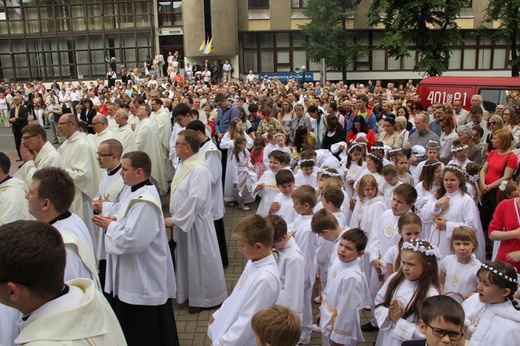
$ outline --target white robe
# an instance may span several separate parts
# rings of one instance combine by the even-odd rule
[[[288,225],[292,224],[298,216],[293,207],[293,201],[291,195],[285,195],[280,192],[274,197],[273,202],[278,202],[280,205],[279,209],[273,212],[272,215],[277,215],[283,218]]]
[[[445,277],[444,290],[443,294],[451,297],[460,303],[462,303],[470,293],[475,293],[477,288],[478,280],[477,273],[480,268],[482,263],[472,255],[469,263],[467,264],[457,263],[457,255],[448,255],[440,262],[439,269],[445,273]]]
[[[164,107],[161,107],[159,111],[151,113],[150,118],[156,125],[157,127],[160,139],[163,155],[166,178],[168,182],[173,176],[173,170],[169,162],[169,158],[170,144],[169,142],[172,131],[172,125],[170,119],[169,114]]]
[[[54,167],[63,168],[63,162],[61,156],[51,143],[47,141],[36,155],[34,160],[30,160],[24,163],[24,164],[13,176],[17,178],[24,181],[27,185],[27,186],[31,184],[33,175],[36,171],[41,169],[45,167]]]
[[[218,220],[224,217],[225,209],[224,205],[222,181],[222,174],[221,153],[210,139],[202,145],[199,150],[198,155],[204,159],[210,173],[211,192],[212,208],[213,220]]]
[[[168,298],[174,298],[176,289],[175,277],[171,255],[167,240],[161,203],[157,190],[154,185],[145,185],[130,193],[117,214],[117,220],[110,223],[105,234],[105,248],[107,255],[107,260],[105,292],[117,297],[126,304],[156,306],[165,304]]]
[[[179,132],[185,130],[185,127],[182,127],[176,123],[175,123],[170,137],[169,146],[169,158],[174,169],[176,170],[178,165],[179,165],[179,159],[176,155],[176,147],[175,145]]]
[[[355,194],[354,188],[349,185],[349,181],[356,181],[363,175],[361,175],[366,169],[366,162],[363,161],[361,166],[354,162],[351,163],[350,168],[347,168],[342,164],[340,172],[344,175],[344,181],[347,193],[347,194],[351,200]]]
[[[308,176],[303,174],[303,170],[298,170],[295,175],[295,187],[298,187],[304,185],[309,185],[316,189],[320,186],[319,185],[317,179],[317,174],[319,170],[319,168],[315,166],[313,172],[309,175]]]
[[[394,325],[388,317],[388,307],[382,306],[377,306],[374,311],[374,316],[380,329],[376,341],[376,346],[400,346],[404,340],[418,340],[426,338],[420,331],[418,326],[413,319],[419,320],[417,316],[412,315],[405,319],[402,318]],[[401,303],[403,310],[412,299],[414,293],[418,286],[419,280],[413,282],[406,279],[400,283],[392,298]],[[382,303],[390,281],[397,273],[391,275],[377,294],[375,301],[375,305]],[[427,297],[437,296],[439,293],[435,288],[431,287],[428,292]]]
[[[174,239],[177,243],[175,254],[176,261],[177,295],[177,302],[182,303],[189,299],[190,306],[197,307],[213,307],[223,302],[228,297],[222,264],[212,213],[212,204],[207,193],[211,191],[210,180],[210,173],[205,165],[201,164],[194,167],[180,182],[172,193],[170,200],[170,210],[174,226]],[[181,172],[182,162],[176,174]]]
[[[257,176],[250,161],[250,152],[246,149],[245,151],[238,154],[239,158],[238,161],[233,153],[231,161],[236,170],[233,181],[232,186],[233,191],[236,196],[234,200],[238,200],[240,204],[246,204],[254,202],[255,198],[252,196],[253,186],[257,181]],[[242,195],[241,197],[237,194],[242,190]],[[236,183],[236,189],[234,187]],[[226,180],[227,182],[227,175]]]
[[[77,279],[67,282],[70,288],[68,293],[48,302],[37,309],[24,321],[20,318],[18,325],[22,331],[16,340],[16,344],[29,345],[51,345],[64,344],[72,346],[77,346],[89,344],[103,346],[122,346],[127,344],[119,323],[112,309],[102,294],[95,289],[91,280]]]
[[[256,346],[255,337],[251,325],[251,319],[257,312],[272,305],[276,302],[280,289],[279,273],[275,259],[272,254],[262,259],[254,261],[249,260],[246,265],[230,296],[224,302],[221,307],[213,315],[214,321],[208,328],[208,335],[214,346],[221,345],[229,345]]]
[[[257,214],[264,217],[268,215],[269,208],[276,195],[280,192],[276,184],[276,173],[270,170],[266,170],[257,183],[253,187],[253,192],[260,183],[265,185],[264,189],[253,193],[253,197],[257,195],[261,195],[261,200],[257,209]]]
[[[115,132],[115,138],[122,144],[123,148],[123,155],[129,152],[136,151],[137,149],[137,145],[136,143],[134,134],[131,128],[131,125],[127,124],[126,125],[120,126],[116,129],[114,130]]]
[[[496,304],[487,304],[480,302],[478,294],[474,294],[462,303],[465,314],[466,337],[469,338],[469,346],[506,345],[516,345],[520,338],[520,312],[515,309],[510,301]]]
[[[135,137],[137,146],[139,151],[142,151],[148,154],[152,163],[152,170],[151,177],[162,195],[167,192],[167,183],[165,177],[165,172],[163,154],[161,147],[161,144],[157,128],[150,118],[145,118],[140,121],[135,130]]]
[[[2,304],[0,304],[0,345],[5,346],[15,346],[14,340],[19,335],[19,330],[17,326],[17,322],[21,316],[21,313],[15,309]]]
[[[101,132],[95,134],[94,137],[94,143],[95,141],[97,147],[99,148],[99,146],[101,143],[102,142],[109,139],[114,139],[115,137],[115,135],[110,127],[108,127]]]
[[[443,211],[441,207],[436,207],[436,198],[432,195],[427,203],[421,210],[421,218],[427,222],[431,222],[435,216],[440,216],[448,220],[446,224],[446,229],[439,230],[432,222],[428,224],[424,227],[430,229],[424,233],[430,234],[429,241],[439,247],[441,257],[451,254],[450,245],[451,237],[455,228],[461,226],[467,226],[475,231],[479,246],[475,254],[479,260],[485,260],[485,241],[480,219],[478,209],[474,201],[469,194],[464,194],[459,190],[452,193],[446,193],[450,200],[448,210]]]
[[[27,200],[25,197],[25,181],[12,177],[0,185],[0,226],[4,224],[19,220],[25,220],[29,219],[29,213]]]
[[[233,187],[233,183],[236,179],[237,175],[237,170],[236,164],[233,159],[234,140],[230,139],[229,132],[226,132],[221,141],[220,144],[221,149],[228,149],[227,156],[226,172],[224,184],[224,199],[227,203],[236,200],[235,194],[235,190]],[[245,136],[247,142],[246,145],[246,149],[251,149],[253,145],[253,141],[250,136]]]
[[[359,228],[364,231],[369,238],[372,231],[373,227],[376,223],[378,218],[382,213],[388,209],[384,202],[383,196],[376,196],[373,198],[364,198],[364,201],[358,200],[357,201],[352,214],[349,226],[351,228]]]
[[[360,267],[360,260],[356,259],[350,262],[343,263],[336,257],[329,271],[328,283],[322,294],[322,303],[320,307],[321,316],[320,323],[320,327],[323,339],[332,340],[343,345],[352,345],[359,341],[364,341],[360,325],[360,311],[365,306],[371,304],[371,299],[368,293],[368,285]],[[333,316],[334,311],[338,316]],[[332,324],[334,328],[332,331]]]
[[[304,300],[304,271],[305,257],[293,237],[291,237],[284,246],[284,248],[278,251],[279,255],[277,263],[280,276],[281,288],[276,304],[279,304],[285,306],[295,312],[301,320],[302,319]]]
[[[63,143],[58,150],[63,160],[64,168],[71,177],[74,182],[75,188],[75,193],[74,200],[70,208],[71,212],[77,214],[85,223],[90,232],[94,245],[94,250],[97,251],[97,227],[92,223],[91,218],[93,214],[92,199],[96,194],[98,189],[100,178],[100,172],[98,163],[95,156],[95,153],[85,139],[76,132]]]
[[[94,198],[94,200],[101,198],[103,202],[101,215],[109,216],[107,210],[110,210],[126,185],[125,185],[121,175],[121,165],[119,169],[109,176],[106,170],[102,174],[98,192]],[[104,243],[105,234],[102,228],[98,227],[98,245],[96,255],[96,259],[99,260],[106,259],[106,255]]]

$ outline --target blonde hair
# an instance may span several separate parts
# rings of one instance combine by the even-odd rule
[[[359,183],[356,191],[358,195],[361,202],[364,202],[364,198],[365,198],[364,194],[364,190],[366,186],[371,185],[375,188],[376,193],[376,197],[378,195],[379,191],[377,182],[373,175],[369,174],[365,174],[359,181]]]

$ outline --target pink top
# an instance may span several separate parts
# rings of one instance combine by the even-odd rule
[[[252,149],[251,150],[250,157],[253,164],[258,163],[263,163],[263,157],[264,149],[263,149],[257,154],[255,154],[255,152],[254,148]]]

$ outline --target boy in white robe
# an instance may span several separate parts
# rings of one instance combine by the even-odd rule
[[[48,345],[55,344],[80,345],[91,344],[107,346],[122,346],[126,344],[121,328],[112,310],[100,292],[95,289],[93,282],[87,279],[77,279],[64,283],[64,272],[66,259],[64,243],[60,234],[55,228],[43,222],[37,221],[18,221],[0,226],[0,252],[2,256],[0,263],[0,276],[2,280],[0,287],[0,302],[21,311],[23,317],[17,322],[21,332],[14,342],[24,345]],[[20,252],[20,247],[26,251]]]
[[[295,211],[299,214],[293,225],[293,234],[297,243],[305,256],[305,266],[304,297],[304,306],[302,320],[302,334],[300,340],[301,343],[305,344],[310,342],[313,321],[312,314],[312,290],[315,281],[317,265],[316,258],[316,254],[319,244],[319,240],[316,234],[312,233],[311,222],[313,215],[313,209],[316,204],[316,197],[315,190],[309,185],[303,185],[298,188],[292,193],[292,197]]]
[[[253,185],[253,196],[254,198],[257,194],[261,196],[261,200],[257,209],[257,214],[261,216],[267,216],[269,213],[269,209],[275,197],[279,192],[279,190],[276,184],[276,175],[284,165],[285,159],[285,153],[274,149],[269,155],[269,169],[265,171],[259,181]]]
[[[318,188],[318,184],[317,177],[319,171],[319,167],[315,166],[315,161],[312,159],[300,159],[299,163],[300,169],[296,172],[295,177],[295,183],[296,187],[307,184],[313,186],[314,188]]]
[[[288,225],[292,224],[297,216],[294,210],[291,195],[294,189],[295,179],[293,173],[287,170],[283,169],[276,174],[276,184],[280,192],[275,196],[273,201],[269,209],[269,215],[277,215],[281,216]]]
[[[233,291],[218,310],[210,317],[208,331],[208,335],[214,345],[233,345],[256,346],[256,341],[251,325],[251,320],[257,312],[274,304],[277,300],[280,289],[279,271],[271,250],[274,232],[273,227],[261,216],[254,214],[243,218],[237,225],[233,232],[242,253],[248,260],[245,268]]]
[[[270,345],[296,345],[299,339],[301,333],[300,320],[296,314],[293,311],[286,307],[281,305],[274,305],[257,312],[254,316],[251,323],[257,341],[257,345],[265,346]]]
[[[323,292],[323,301],[321,305],[319,318],[322,335],[322,345],[328,345],[332,342],[343,345],[355,345],[357,341],[365,341],[360,326],[360,310],[371,301],[366,280],[360,266],[360,258],[363,254],[368,238],[362,230],[356,228],[346,231],[341,237],[337,251],[337,256],[332,263],[329,273],[328,283]]]
[[[296,313],[300,321],[302,317],[304,297],[304,270],[305,258],[301,250],[292,236],[287,233],[287,224],[279,215],[270,215],[265,218],[270,222],[274,229],[273,247],[278,253],[278,258],[277,263],[280,275],[281,290],[276,303],[284,306]]]
[[[29,218],[28,212],[27,201],[25,198],[25,182],[19,179],[9,176],[9,172],[11,167],[11,163],[9,157],[1,151],[0,154],[0,225],[13,221]]]

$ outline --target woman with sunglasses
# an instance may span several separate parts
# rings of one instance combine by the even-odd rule
[[[487,124],[486,128],[488,133],[485,139],[486,146],[487,150],[488,153],[495,149],[493,145],[492,140],[493,132],[499,129],[505,128],[504,127],[504,123],[502,117],[496,114],[494,114],[494,115],[488,118]]]

